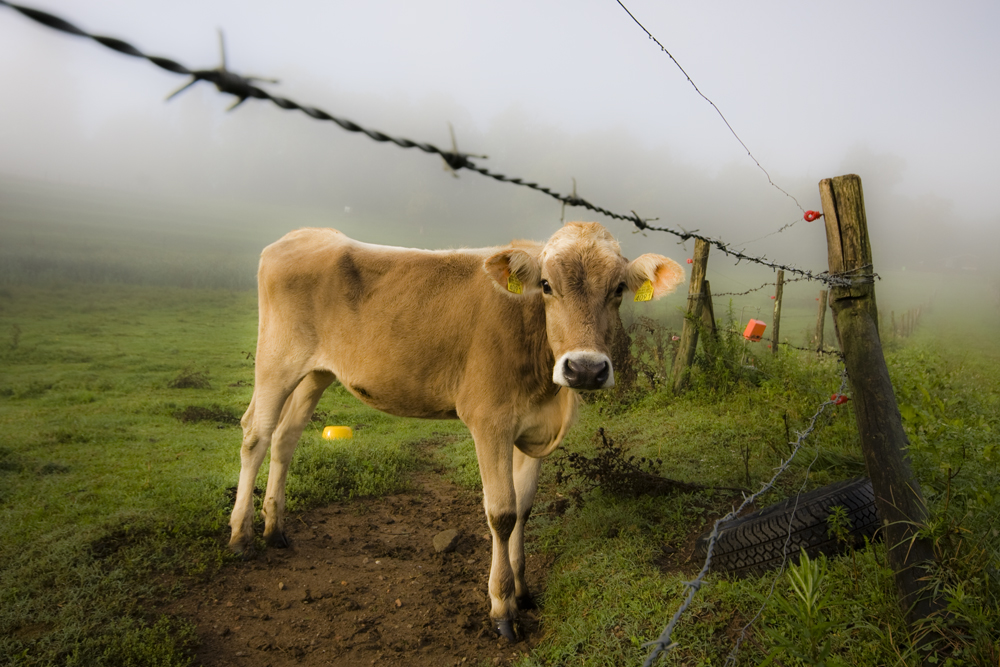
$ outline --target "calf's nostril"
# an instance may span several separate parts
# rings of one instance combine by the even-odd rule
[[[601,364],[600,369],[596,375],[595,380],[598,385],[604,385],[608,379],[610,370],[610,364],[606,361]]]

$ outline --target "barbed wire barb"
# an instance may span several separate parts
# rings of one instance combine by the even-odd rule
[[[189,82],[169,95],[165,101],[169,101],[199,81],[203,80],[212,82],[220,92],[228,93],[237,97],[236,101],[226,109],[230,112],[252,95],[252,84],[256,81],[275,84],[279,83],[277,79],[252,76],[242,76],[228,70],[224,33],[220,27],[218,31],[220,54],[220,65],[212,70],[198,70],[192,73],[192,77]]]
[[[561,203],[561,209],[560,222],[563,223],[565,222],[565,209],[567,202],[570,198],[566,198]],[[571,177],[573,185],[571,199],[576,201],[577,197],[577,183],[575,177]]]
[[[464,167],[467,162],[467,158],[487,159],[488,155],[478,155],[462,153],[458,150],[456,137],[452,123],[448,121],[448,125],[452,147],[452,151],[447,154],[440,154],[445,163],[445,170],[451,173],[454,178],[458,178],[458,170]]]

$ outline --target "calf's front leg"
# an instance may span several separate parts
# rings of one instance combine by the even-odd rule
[[[513,451],[513,480],[516,496],[516,504],[517,520],[508,545],[510,561],[515,579],[515,599],[519,609],[530,609],[536,606],[525,579],[525,563],[524,542],[525,526],[530,514],[537,489],[541,459],[530,457],[515,447]]]
[[[492,555],[488,589],[491,605],[490,616],[495,630],[511,641],[517,641],[513,626],[517,613],[515,573],[509,556],[510,540],[518,521],[517,502],[512,467],[514,445],[512,435],[499,436],[494,433],[484,433],[470,427],[475,441],[478,461],[483,484],[485,512],[492,536]]]

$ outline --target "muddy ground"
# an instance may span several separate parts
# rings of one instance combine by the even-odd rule
[[[541,638],[536,612],[529,611],[521,615],[521,641],[513,644],[497,637],[489,627],[487,589],[491,544],[479,493],[461,488],[434,474],[418,475],[412,491],[383,498],[336,504],[287,517],[289,549],[269,548],[248,561],[227,566],[209,583],[190,587],[188,595],[165,605],[161,610],[194,622],[200,642],[193,664],[217,667],[231,666],[390,665],[424,666],[507,664],[530,650]],[[533,593],[542,593],[550,563],[543,556],[528,554],[527,579]],[[451,527],[461,532],[454,552],[436,553],[433,536]]]

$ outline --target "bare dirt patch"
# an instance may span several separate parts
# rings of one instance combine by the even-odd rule
[[[226,566],[210,583],[192,586],[188,594],[160,609],[195,623],[200,641],[194,664],[215,666],[352,665],[448,665],[507,664],[530,650],[541,637],[536,612],[523,612],[520,623],[521,641],[513,645],[496,636],[489,625],[487,588],[491,546],[480,495],[430,474],[416,476],[413,491],[381,498],[339,503],[287,517],[286,527],[292,546],[286,549],[269,548],[248,561]],[[540,594],[551,562],[538,554],[527,555],[527,579],[533,593]],[[433,536],[451,527],[461,532],[454,552],[435,553]]]

